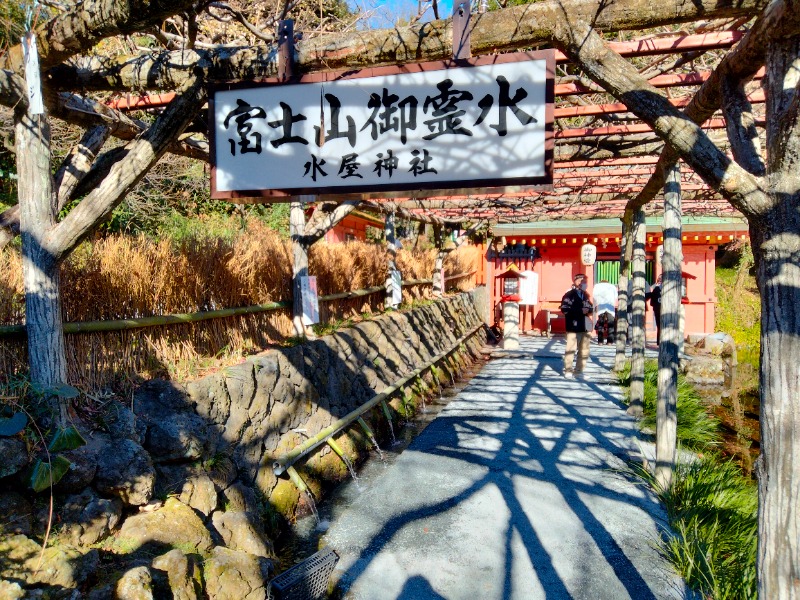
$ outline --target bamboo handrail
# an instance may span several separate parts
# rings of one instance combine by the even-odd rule
[[[273,462],[273,471],[276,476],[280,476],[298,460],[308,454],[331,437],[360,418],[366,412],[387,399],[394,393],[452,352],[465,341],[485,325],[481,322],[458,339],[450,349],[438,354],[426,364],[416,369],[402,378],[396,383],[386,388],[372,398],[367,402],[325,428]]]
[[[477,273],[477,269],[474,270],[467,273],[464,273],[458,274],[445,277],[444,280],[447,281],[458,279],[466,277],[471,276]]]
[[[91,333],[127,330],[166,325],[197,322],[221,318],[266,312],[292,307],[292,300],[283,300],[275,302],[242,307],[200,312],[153,316],[127,319],[73,322],[63,323],[63,333]],[[363,289],[320,296],[317,300],[324,302],[361,297],[386,291],[383,285]],[[26,334],[26,324],[0,326],[0,337]],[[432,279],[402,281],[402,287],[432,283]],[[459,278],[474,274],[476,270],[472,272],[448,277],[446,280]]]
[[[291,302],[280,301],[276,302],[242,307],[201,312],[154,316],[130,319],[95,321],[75,322],[63,323],[63,333],[82,333],[125,330],[163,325],[196,322],[213,319],[278,310],[284,308],[292,308]],[[0,336],[26,333],[26,325],[14,325],[12,326],[0,326]]]

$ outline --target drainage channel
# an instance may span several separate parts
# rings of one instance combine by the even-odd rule
[[[283,570],[302,561],[319,550],[320,539],[343,511],[361,494],[386,472],[408,446],[436,417],[443,408],[464,389],[472,378],[481,370],[485,362],[479,359],[462,371],[450,386],[440,388],[439,394],[427,399],[424,405],[410,421],[401,424],[396,422],[396,442],[390,447],[380,447],[380,453],[375,449],[371,450],[368,458],[354,471],[355,476],[343,481],[320,502],[317,507],[319,522],[313,514],[300,518],[276,541],[276,551]]]

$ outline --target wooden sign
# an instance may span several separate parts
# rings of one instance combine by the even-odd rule
[[[351,194],[357,197],[378,197],[403,190],[416,197],[444,191],[552,185],[554,53],[550,50],[435,63],[414,64],[349,73],[324,73],[300,79],[299,83],[283,84],[277,81],[211,90],[212,198],[313,194]]]

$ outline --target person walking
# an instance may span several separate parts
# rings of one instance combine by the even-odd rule
[[[573,279],[573,284],[571,288],[562,298],[560,309],[565,316],[566,338],[566,346],[563,371],[564,377],[569,378],[582,375],[587,360],[590,352],[590,336],[591,326],[586,323],[591,323],[592,303],[587,292],[586,276],[582,274],[576,274]],[[573,362],[576,349],[578,350],[577,364],[573,369]]]
[[[617,288],[604,278],[601,282],[594,286],[592,294],[594,300],[596,321],[595,328],[597,335],[597,340],[599,344],[609,344],[613,342],[613,337],[615,333],[616,316],[616,308],[618,296]]]
[[[646,301],[649,301],[650,305],[653,310],[657,332],[657,337],[656,341],[657,345],[660,345],[661,324],[661,290],[662,276],[659,275],[654,286],[652,287],[651,291],[646,293],[645,296]]]

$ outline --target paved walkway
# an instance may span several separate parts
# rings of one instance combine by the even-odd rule
[[[625,459],[638,455],[637,428],[620,403],[621,394],[610,371],[613,347],[592,345],[592,358],[584,380],[566,380],[560,375],[563,339],[523,338],[521,356],[491,360],[405,451],[335,522],[324,540],[342,557],[333,576],[339,579],[345,598],[369,600],[619,599],[630,598],[637,600],[685,598],[684,585],[654,549],[659,528],[664,522],[663,512],[648,489],[621,474]]]

